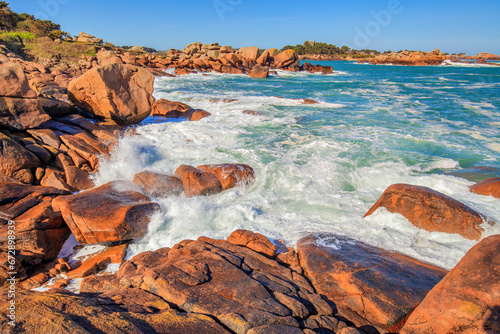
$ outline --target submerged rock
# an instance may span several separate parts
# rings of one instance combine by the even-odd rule
[[[473,247],[451,271],[445,276],[443,280],[432,289],[410,316],[400,333],[404,334],[433,333],[500,333],[500,235],[495,235],[486,238]]]
[[[191,113],[193,109],[188,105],[181,102],[177,102],[171,101],[164,99],[158,99],[153,105],[152,109],[151,116],[159,116],[170,117],[174,118],[183,117],[188,118]]]
[[[468,239],[475,240],[479,240],[484,230],[481,226],[485,218],[479,213],[462,203],[441,193],[425,187],[406,184],[394,184],[387,188],[380,198],[365,215],[366,217],[372,214],[380,207],[384,207],[391,212],[395,213],[399,213],[406,217],[412,224],[419,228],[432,232],[434,231],[459,234]]]
[[[304,272],[317,292],[324,295],[335,302],[340,313],[358,326],[371,325],[391,331],[395,331],[401,326],[404,319],[424,298],[429,291],[446,275],[446,271],[432,265],[426,264],[412,258],[365,244],[346,237],[324,233],[304,237],[297,243],[297,249]]]
[[[112,241],[118,241],[132,239],[146,234],[150,216],[160,209],[159,204],[150,202],[149,198],[134,190],[129,183],[121,181],[114,181],[99,187],[73,195],[57,197],[53,202],[54,209],[61,212],[64,219],[80,244],[91,244]]]

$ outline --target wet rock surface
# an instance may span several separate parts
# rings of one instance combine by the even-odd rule
[[[401,332],[405,334],[428,333],[500,333],[500,235],[495,235],[486,238],[473,247],[453,269],[445,276],[443,280],[432,289],[425,298],[409,317]]]
[[[447,271],[402,255],[371,246],[349,238],[326,233],[310,235],[298,241],[297,250],[304,273],[318,293],[323,295],[336,303],[339,313],[360,326],[371,325],[390,331],[397,330],[408,315],[424,298],[429,291],[446,275]]]

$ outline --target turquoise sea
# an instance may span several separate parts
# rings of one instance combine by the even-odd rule
[[[500,175],[500,66],[465,65],[416,67],[362,65],[351,62],[314,62],[335,67],[335,74],[325,75],[279,71],[266,80],[254,79],[244,75],[201,74],[156,79],[154,97],[188,103],[192,107],[208,110],[213,115],[196,122],[149,118],[136,127],[138,136],[122,138],[110,159],[102,162],[95,180],[98,185],[114,180],[132,180],[135,173],[145,170],[172,173],[181,164],[195,165],[228,162],[245,163],[255,168],[257,177],[254,184],[236,188],[214,196],[193,198],[176,197],[156,198],[164,212],[153,217],[149,233],[131,246],[129,256],[144,251],[172,245],[182,240],[202,236],[225,238],[236,228],[254,230],[293,247],[298,239],[309,232],[323,231],[346,235],[373,245],[400,252],[445,268],[452,268],[476,242],[451,234],[423,231],[412,226],[403,216],[380,209],[367,219],[362,217],[390,184],[407,183],[429,187],[457,199],[499,222],[498,199],[472,194],[467,189],[473,182]],[[486,235],[500,233],[500,225],[487,226]],[[301,104],[304,97],[316,100],[318,104]],[[244,110],[257,111],[259,115],[243,114]]]

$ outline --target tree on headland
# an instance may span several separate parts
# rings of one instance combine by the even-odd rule
[[[18,20],[18,16],[17,14],[12,12],[10,8],[8,3],[4,1],[0,1],[0,31],[9,31],[15,28],[17,24]]]
[[[4,1],[0,1],[0,31],[7,32],[25,32],[33,34],[36,37],[45,37],[47,36],[53,39],[69,36],[69,34],[61,30],[60,24],[56,24],[49,20],[42,20],[35,18],[35,16],[24,13],[20,14],[11,11],[8,3]]]
[[[360,57],[367,55],[379,54],[380,52],[373,50],[357,50],[351,49],[347,46],[338,47],[338,46],[321,42],[316,42],[312,43],[307,41],[303,44],[299,44],[294,46],[288,45],[283,47],[282,50],[290,49],[294,50],[297,54],[301,55],[308,54],[312,54],[332,56],[345,56],[349,55],[352,56],[356,55]]]

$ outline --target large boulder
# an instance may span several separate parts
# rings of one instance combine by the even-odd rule
[[[0,88],[0,125],[1,125],[13,130],[23,130],[36,127],[51,118],[43,111],[41,103],[37,100],[37,95],[30,87],[27,79],[21,66],[10,61],[7,57],[0,55]]]
[[[99,65],[101,66],[114,63],[123,64],[122,60],[115,52],[111,50],[101,49],[97,54],[97,60]]]
[[[99,187],[73,195],[57,197],[53,202],[54,209],[61,212],[64,219],[80,244],[91,244],[112,241],[128,240],[146,234],[151,215],[161,209],[158,204],[150,202],[149,198],[134,190],[134,186],[122,181],[114,181]]]
[[[152,96],[153,88],[154,76],[146,69],[113,63],[97,67],[84,73],[81,77],[75,79],[70,82],[68,88],[68,94],[71,100],[77,105],[88,112],[107,119],[110,119],[120,125],[128,125],[137,123],[149,116],[154,100]]]
[[[444,279],[431,290],[417,308],[412,313],[400,333],[405,334],[430,333],[500,333],[500,235],[495,235],[486,238],[472,248],[452,270],[446,275]]]
[[[252,68],[252,70],[247,73],[250,77],[255,78],[267,78],[269,74],[269,68],[267,67],[262,66],[258,64]]]
[[[298,57],[294,50],[286,50],[274,56],[274,66],[277,68],[284,68],[294,63],[298,60]]]
[[[256,61],[259,57],[260,56],[260,52],[258,47],[252,46],[254,47],[243,47],[238,50],[237,54],[238,54],[243,58],[250,60]]]
[[[479,240],[484,230],[481,226],[486,218],[479,213],[462,203],[443,194],[426,187],[404,184],[394,184],[387,188],[380,198],[365,215],[365,217],[370,215],[376,211],[379,207],[385,207],[388,211],[401,214],[417,227],[431,232],[435,231],[442,232],[459,234],[468,239],[475,240]]]
[[[500,198],[500,178],[491,178],[481,182],[477,183],[474,185],[470,187],[470,191],[474,193],[481,194],[479,195],[492,196],[498,198]]]
[[[424,298],[429,291],[446,275],[446,271],[437,267],[427,264],[406,256],[380,249],[346,237],[324,233],[307,236],[298,241],[297,249],[304,272],[311,282],[317,292],[324,295],[335,302],[340,313],[358,326],[371,325],[390,331],[397,331],[405,318]]]

